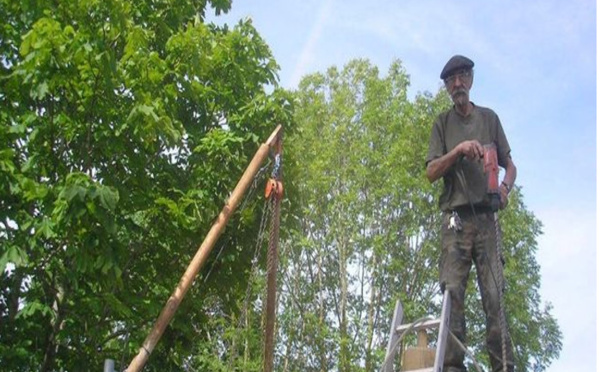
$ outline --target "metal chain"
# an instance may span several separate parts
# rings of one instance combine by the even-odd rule
[[[258,185],[258,181],[266,172],[271,163],[270,158],[266,165],[261,168],[260,169],[256,174],[253,180],[252,186],[251,188],[247,193],[239,208],[240,211],[244,209],[250,199],[253,197]]]
[[[245,198],[243,200],[238,209],[240,211],[244,210],[249,201],[254,195],[256,191],[258,184],[258,180],[266,171],[270,164],[270,160],[266,165],[259,170],[254,177],[252,185],[246,194]],[[219,259],[226,245],[222,243],[219,249],[216,257],[213,261],[208,271],[204,277],[202,282],[206,283],[209,277],[213,270],[216,263]],[[263,230],[259,230],[261,234]],[[264,215],[264,209],[263,211],[263,217]],[[263,226],[261,221],[261,227]]]
[[[500,318],[502,353],[503,371],[507,372],[507,323],[505,315],[505,309],[503,296],[504,280],[502,269],[502,256],[501,252],[502,250],[501,231],[499,222],[498,213],[494,213],[494,217],[496,240],[496,260],[493,260],[495,264],[496,278],[500,278],[503,280],[501,287],[497,285],[499,296],[500,312],[499,316]]]
[[[280,201],[277,195],[273,194],[270,201],[272,206],[271,223],[269,245],[267,253],[267,290],[266,313],[265,342],[265,351],[264,372],[271,372],[273,369],[274,330],[275,326],[276,293],[276,280],[278,260],[278,254],[277,250],[279,225],[279,212]]]
[[[250,272],[241,316],[238,321],[237,330],[241,329],[247,320],[252,292],[252,285],[257,274],[259,266],[260,256],[260,248],[263,244],[267,222],[270,216],[271,221],[270,242],[274,241],[274,226],[279,227],[279,223],[278,218],[274,218],[274,205],[278,204],[276,196],[272,195],[263,205],[263,209]],[[259,170],[255,176],[251,187],[241,204],[239,210],[243,210],[246,206],[249,200],[253,197],[258,185],[258,179],[265,174],[271,163],[270,161]],[[279,153],[275,156],[272,174],[273,177],[278,177],[281,170],[281,157]],[[220,256],[224,249],[225,243],[220,248],[216,258],[213,262],[211,267],[204,278],[204,282],[206,282]],[[269,273],[273,264],[273,255],[271,243],[269,245],[267,264],[267,273]],[[269,322],[275,317],[267,315],[267,322]],[[232,369],[233,357],[228,365]],[[235,341],[234,346],[233,354],[236,353]],[[275,246],[275,256],[277,254]]]
[[[252,260],[252,264],[250,274],[248,280],[248,285],[246,291],[243,312],[244,317],[248,316],[247,315],[250,299],[252,291],[252,284],[258,270],[258,265],[260,258],[260,248],[263,244],[265,234],[266,226],[266,222],[271,214],[272,216],[272,207],[268,200],[263,204],[263,211],[260,224],[257,241],[255,247],[254,255]],[[240,322],[241,326],[242,321],[246,319],[241,317]]]
[[[248,317],[248,309],[250,304],[250,300],[252,292],[252,285],[257,274],[260,258],[260,248],[263,244],[265,233],[267,217],[272,213],[268,201],[264,201],[259,230],[252,260],[252,263],[249,276],[248,278],[246,291],[243,306],[241,310],[241,314],[238,320],[237,326],[236,328],[238,331],[242,329]],[[232,365],[237,349],[235,341],[233,344],[232,357],[229,362],[229,370],[233,370],[233,365]]]

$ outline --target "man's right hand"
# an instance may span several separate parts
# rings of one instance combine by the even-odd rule
[[[463,156],[471,160],[478,160],[483,158],[484,153],[483,146],[476,140],[468,140],[460,143],[449,152],[438,158],[434,159],[427,164],[426,174],[430,182],[434,182],[445,174],[455,163],[458,160]]]
[[[470,160],[477,160],[484,157],[484,150],[482,145],[476,140],[468,140],[462,142],[457,146],[460,153]]]

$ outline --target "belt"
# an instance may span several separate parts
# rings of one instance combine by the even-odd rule
[[[455,211],[460,217],[464,217],[471,216],[474,214],[489,214],[494,212],[490,206],[478,206],[462,205],[464,206],[459,206],[454,208],[450,210],[450,212]]]

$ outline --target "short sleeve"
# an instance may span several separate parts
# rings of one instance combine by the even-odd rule
[[[498,163],[501,167],[506,168],[509,159],[511,155],[510,154],[511,150],[509,144],[502,126],[500,120],[496,114],[497,131],[496,138],[496,142],[498,150]]]
[[[431,161],[444,155],[445,153],[445,149],[443,131],[441,117],[438,117],[433,126],[430,136],[428,153],[425,162],[425,166]]]

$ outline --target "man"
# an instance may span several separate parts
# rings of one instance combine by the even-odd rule
[[[504,280],[496,249],[495,209],[487,190],[487,179],[483,170],[484,145],[496,144],[498,164],[506,170],[500,188],[500,209],[505,207],[516,177],[516,168],[511,158],[509,145],[498,117],[491,109],[478,106],[471,102],[469,95],[473,82],[473,60],[456,54],[447,62],[440,75],[454,104],[451,109],[439,115],[432,129],[426,163],[426,174],[431,183],[443,177],[444,188],[439,200],[439,205],[443,213],[442,238],[442,250],[440,264],[440,285],[449,291],[451,298],[450,329],[462,343],[466,340],[464,306],[465,291],[472,262],[475,264],[486,320],[486,340],[492,371],[503,371],[504,361],[508,372],[515,371],[512,346],[506,327],[503,338],[502,325],[507,323],[501,316],[501,293]],[[449,336],[446,348],[444,371],[452,372],[465,371],[464,354],[459,344]]]

